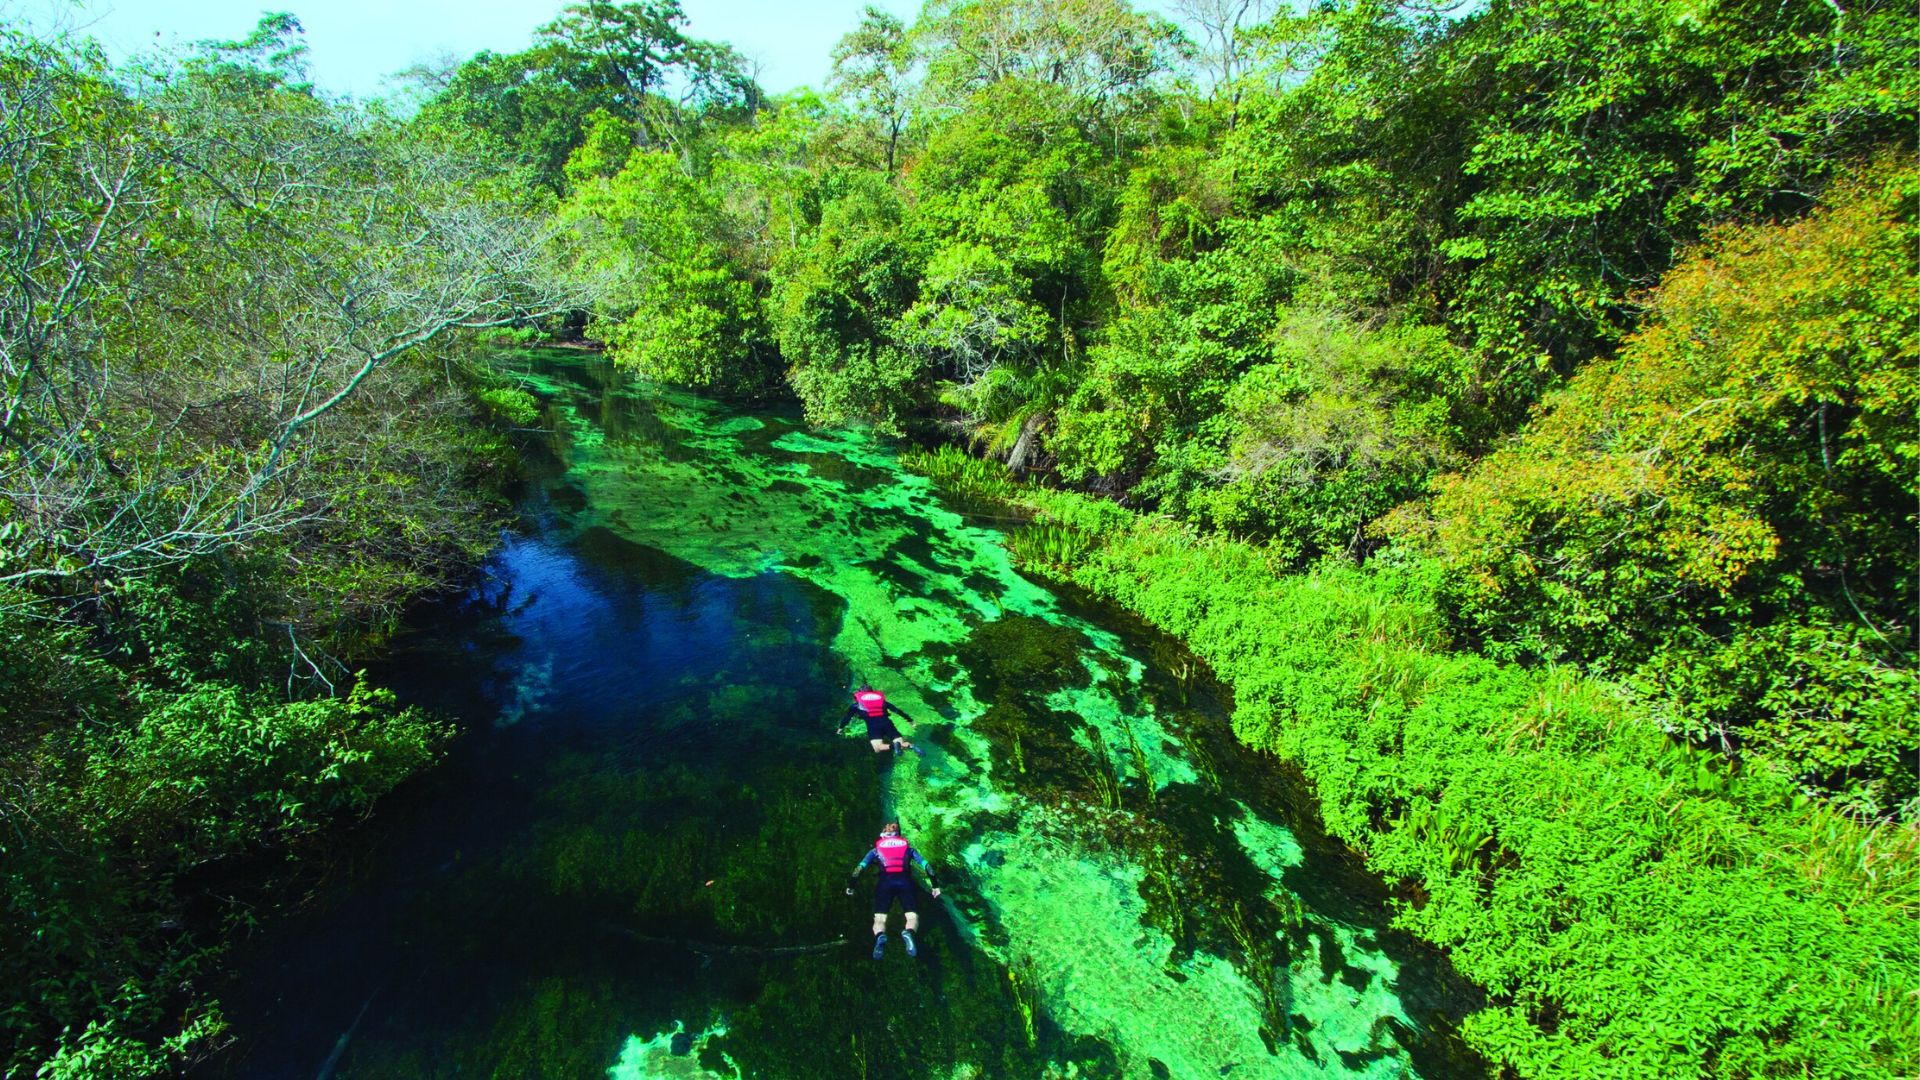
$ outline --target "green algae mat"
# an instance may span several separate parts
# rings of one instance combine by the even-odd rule
[[[246,1076],[971,1077],[1450,1077],[1484,1073],[1450,1033],[1476,1000],[1438,955],[1390,928],[1387,891],[1316,828],[1295,777],[1232,742],[1220,693],[1181,649],[1114,612],[1032,581],[1013,569],[994,522],[969,515],[897,465],[893,446],[862,432],[809,430],[791,413],[743,409],[632,382],[592,355],[543,350],[515,358],[519,378],[544,404],[521,521],[471,593],[422,610],[382,680],[466,726],[449,761],[354,835],[307,911],[257,935],[226,999],[238,1042],[206,1071]],[[850,899],[844,881],[884,820],[898,820],[942,876],[942,899],[923,896],[920,957],[893,948],[878,962],[869,957],[870,876]],[[924,757],[875,755],[857,731],[835,734],[854,682],[868,679],[912,716]]]

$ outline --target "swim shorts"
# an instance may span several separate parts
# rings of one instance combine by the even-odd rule
[[[916,889],[907,874],[883,874],[876,888],[873,911],[877,915],[887,915],[896,899],[901,904],[903,911],[910,913],[916,912]]]

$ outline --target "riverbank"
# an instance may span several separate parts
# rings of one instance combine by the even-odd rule
[[[346,489],[313,498],[302,521],[133,574],[98,566],[60,587],[0,588],[0,778],[7,839],[0,841],[0,983],[0,1071],[22,1075],[135,1077],[174,1074],[227,1042],[227,1016],[216,1000],[234,941],[304,902],[331,870],[334,846],[395,789],[441,760],[456,731],[443,717],[404,704],[363,668],[384,658],[407,608],[464,582],[494,546],[521,466],[505,432],[512,390],[449,353],[382,372],[379,407],[355,418],[370,423],[408,408],[409,438],[382,438]],[[325,460],[307,468],[346,472],[345,463]]]
[[[1083,496],[1012,484],[951,453],[910,461],[967,496],[1016,503],[1037,515],[1030,532],[1010,541],[1027,569],[1084,587],[1183,640],[1235,690],[1234,731],[1243,742],[1298,764],[1312,783],[1329,831],[1365,852],[1372,869],[1417,888],[1397,922],[1448,951],[1459,971],[1488,990],[1490,1006],[1466,1020],[1464,1035],[1477,1049],[1523,1076],[1762,1075],[1889,1077],[1911,1075],[1920,1057],[1914,1007],[1919,874],[1912,826],[1866,827],[1798,794],[1781,778],[1677,745],[1611,688],[1563,667],[1521,669],[1456,648],[1442,629],[1426,567],[1412,561],[1280,575],[1259,550]]]

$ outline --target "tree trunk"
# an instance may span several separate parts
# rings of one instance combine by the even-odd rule
[[[1008,456],[1007,463],[1010,470],[1016,472],[1024,471],[1026,461],[1033,449],[1040,429],[1045,419],[1045,414],[1037,412],[1028,416],[1022,423],[1020,433]]]

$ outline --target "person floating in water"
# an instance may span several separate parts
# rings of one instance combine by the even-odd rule
[[[875,753],[886,753],[890,748],[897,757],[904,749],[921,756],[921,751],[901,734],[888,717],[889,712],[912,724],[916,723],[897,706],[887,701],[884,695],[863,681],[853,695],[854,700],[836,733],[843,731],[853,720],[863,720],[871,747]]]
[[[874,960],[882,959],[887,940],[886,921],[896,899],[903,907],[905,924],[902,936],[908,957],[917,957],[917,944],[914,936],[918,924],[916,891],[909,872],[909,865],[918,866],[924,875],[932,897],[937,900],[941,893],[931,867],[924,858],[902,835],[898,823],[890,822],[884,825],[873,847],[857,865],[849,876],[846,894],[852,897],[859,877],[869,865],[878,863],[881,868],[875,894],[873,908]]]

